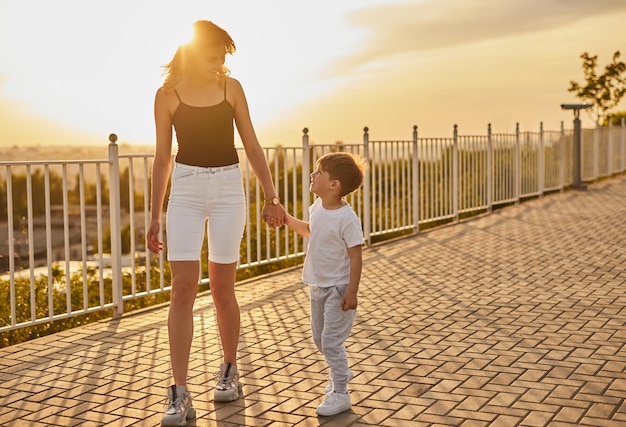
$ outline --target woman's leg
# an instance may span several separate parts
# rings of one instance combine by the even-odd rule
[[[237,366],[237,354],[240,331],[240,310],[235,294],[235,276],[246,217],[246,207],[241,172],[238,168],[216,174],[213,189],[209,203],[208,225],[209,247],[209,280],[223,352],[223,357],[214,393],[214,401],[235,401],[242,391],[242,385],[239,381],[239,372]]]
[[[170,307],[168,317],[168,327],[171,364],[175,385],[186,385],[187,375],[191,344],[193,336],[193,307],[198,288],[199,266],[199,261],[171,261],[172,286]]]
[[[223,363],[229,363],[236,367],[236,361],[240,330],[240,312],[238,303],[236,299],[234,287],[237,263],[221,264],[209,261],[209,276],[211,293],[215,306],[217,320],[223,351],[224,358]]]

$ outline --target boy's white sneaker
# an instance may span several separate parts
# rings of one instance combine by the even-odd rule
[[[317,414],[321,416],[332,416],[348,410],[351,408],[350,394],[349,392],[343,393],[338,393],[333,391],[333,392],[327,394],[325,399],[322,404],[318,406],[317,410]]]

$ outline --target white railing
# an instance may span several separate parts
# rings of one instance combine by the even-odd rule
[[[170,290],[168,266],[163,254],[156,256],[147,251],[144,240],[149,221],[150,174],[153,155],[119,155],[115,134],[111,135],[107,159],[71,161],[22,161],[0,162],[0,296],[0,332],[21,328],[102,310],[112,310],[114,315],[120,315],[126,301]],[[350,151],[364,156],[370,164],[363,187],[347,198],[361,218],[367,244],[409,233],[417,233],[419,229],[457,220],[471,214],[490,211],[496,207],[568,188],[573,184],[573,132],[563,128],[555,131],[521,132],[518,125],[512,134],[493,133],[489,124],[486,135],[470,136],[459,135],[455,125],[451,138],[419,138],[417,125],[408,140],[370,140],[369,130],[365,127],[362,141],[354,144],[309,144],[308,130],[304,129],[301,146],[265,148],[277,190],[287,210],[298,217],[307,218],[312,196],[308,190],[309,175],[318,157],[332,150]],[[299,263],[305,251],[307,241],[285,227],[275,230],[266,227],[260,217],[262,194],[243,151],[239,150],[248,208],[247,222],[242,242],[239,270]],[[587,182],[626,172],[626,125],[588,129],[582,132],[582,179]],[[208,282],[208,269],[204,260],[199,279],[200,283]]]

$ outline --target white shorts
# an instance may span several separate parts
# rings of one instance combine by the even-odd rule
[[[199,261],[204,238],[205,221],[208,221],[207,230],[209,238],[209,260],[216,263],[227,264],[239,261],[240,246],[246,219],[246,204],[241,171],[237,164],[218,168],[204,168],[176,163],[172,176],[172,181],[167,210],[166,227],[167,259],[171,261]]]

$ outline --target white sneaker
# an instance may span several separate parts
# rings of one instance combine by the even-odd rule
[[[328,378],[328,383],[326,387],[325,388],[325,393],[327,394],[333,391],[334,390],[334,386],[332,378],[332,377],[329,373]],[[351,370],[349,371],[348,382],[349,382],[352,380],[354,375],[352,371]]]
[[[193,419],[196,415],[195,409],[192,406],[192,400],[189,392],[186,390],[181,394],[177,393],[177,387],[173,385],[167,389],[168,395],[166,406],[167,408],[162,418],[161,425],[164,426],[185,426],[188,419]]]
[[[332,392],[327,394],[325,399],[323,403],[317,407],[317,414],[321,416],[332,416],[348,410],[351,408],[350,393],[346,392],[345,394],[341,393]]]
[[[214,401],[221,402],[232,401],[237,400],[242,392],[242,384],[239,380],[239,373],[237,368],[230,363],[226,364],[222,363],[220,366],[220,371],[216,375],[217,383],[214,392]]]

